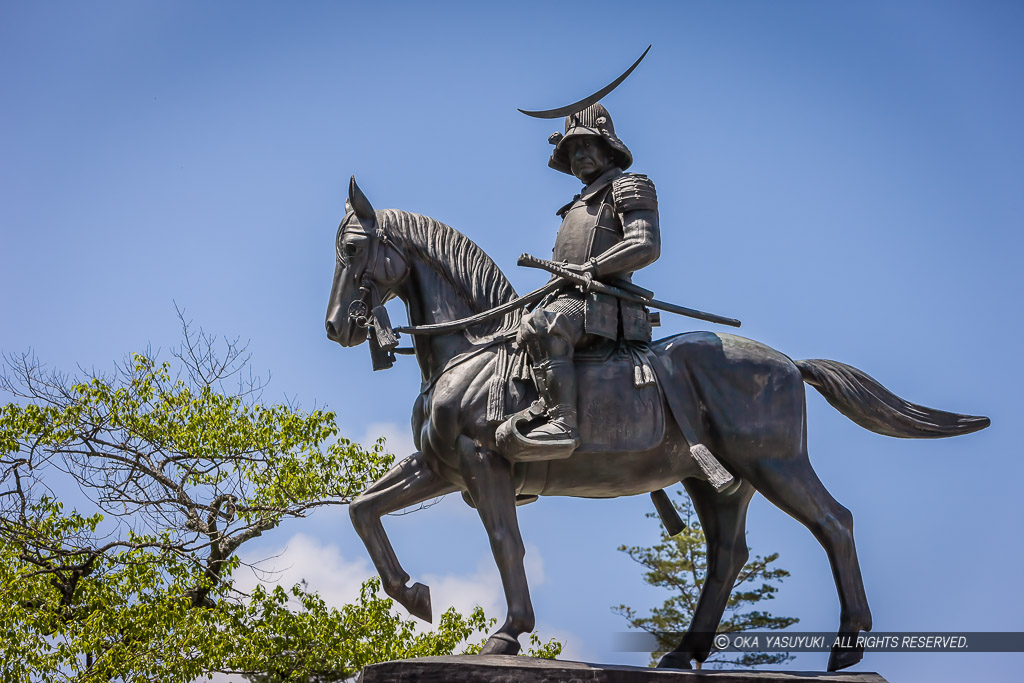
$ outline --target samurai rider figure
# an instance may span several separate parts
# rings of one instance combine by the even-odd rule
[[[568,269],[610,284],[629,283],[633,272],[656,261],[660,254],[660,231],[655,185],[644,175],[623,172],[634,162],[630,151],[615,134],[612,120],[606,108],[598,103],[565,118],[565,134],[555,132],[548,140],[555,145],[548,166],[579,178],[586,187],[556,213],[563,218],[553,249],[553,261],[565,263]],[[592,345],[601,338],[648,342],[651,338],[651,324],[648,311],[640,304],[595,292],[585,292],[577,287],[566,287],[548,296],[522,319],[517,339],[530,356],[538,393],[546,407],[545,418],[524,436],[542,449],[549,446],[554,456],[579,445],[576,374],[573,363],[574,350]],[[543,453],[533,456],[543,460]]]

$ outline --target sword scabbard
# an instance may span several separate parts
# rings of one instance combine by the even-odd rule
[[[736,327],[741,327],[739,320],[677,305],[633,293],[619,287],[613,286],[569,269],[558,263],[534,257],[525,253],[518,258],[517,265],[541,269],[581,286],[588,290],[606,294],[625,300],[642,304],[650,307],[709,322]]]

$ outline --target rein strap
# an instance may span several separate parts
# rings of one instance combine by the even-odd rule
[[[560,288],[565,285],[565,280],[554,280],[531,292],[483,312],[457,320],[426,325],[398,327],[394,331],[416,335],[435,335],[464,330],[474,325],[525,307],[541,299],[548,294]]]

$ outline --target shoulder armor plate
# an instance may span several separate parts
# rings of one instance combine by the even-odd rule
[[[637,210],[650,210],[657,211],[657,199],[655,187],[645,174],[627,173],[615,179],[612,184],[612,198],[617,211],[621,213]]]
[[[580,197],[581,195],[577,194],[571,200],[556,211],[556,215],[564,218],[564,216]]]

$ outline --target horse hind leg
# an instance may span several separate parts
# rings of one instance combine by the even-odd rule
[[[817,476],[810,464],[805,447],[800,449],[799,457],[762,461],[750,478],[755,487],[770,501],[806,526],[826,551],[831,566],[839,597],[841,609],[839,635],[843,643],[855,643],[859,632],[872,630],[872,622],[854,541],[852,514],[832,497]],[[835,671],[856,664],[863,656],[863,647],[838,647],[833,647],[829,660],[828,671]]]
[[[682,482],[691,499],[705,534],[707,547],[707,570],[705,580],[690,626],[677,647],[664,655],[658,664],[658,668],[676,668],[689,669],[691,660],[705,661],[711,652],[714,636],[737,578],[748,558],[745,533],[747,507],[755,489],[748,483],[742,482],[738,488],[728,494],[720,493],[704,480],[687,479]]]
[[[354,527],[364,543],[381,578],[385,592],[416,616],[430,623],[432,617],[429,588],[421,583],[407,586],[410,576],[401,566],[380,520],[384,515],[454,491],[458,488],[435,474],[427,467],[423,454],[417,452],[394,467],[381,479],[350,503],[349,510]]]

